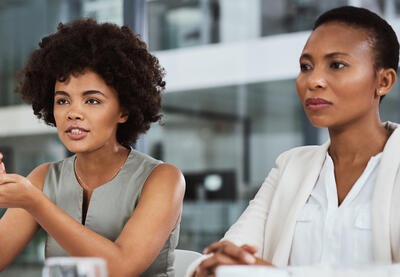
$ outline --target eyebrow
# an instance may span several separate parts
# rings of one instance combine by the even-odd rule
[[[349,54],[340,52],[332,52],[334,53],[330,53],[324,56],[327,58],[331,58],[337,56],[350,56]]]
[[[332,58],[338,56],[350,56],[349,54],[341,52],[333,52],[328,54],[327,54],[323,57],[325,58],[329,58],[327,59]],[[300,56],[300,59],[304,58],[309,59],[313,60],[312,59],[312,56],[309,54],[305,53]]]
[[[107,97],[106,96],[103,92],[96,90],[87,90],[82,93],[82,96],[92,95],[99,94],[103,96],[103,97]],[[57,95],[61,95],[70,97],[70,95],[65,91],[55,91],[55,96]]]

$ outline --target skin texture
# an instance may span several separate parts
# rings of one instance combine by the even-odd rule
[[[14,174],[6,174],[0,162],[0,207],[10,208],[0,221],[0,241],[0,270],[4,269],[23,249],[41,225],[63,248],[70,256],[102,257],[107,261],[109,276],[139,276],[155,259],[180,217],[185,185],[181,172],[172,165],[162,164],[155,168],[146,181],[138,205],[115,242],[99,235],[75,220],[55,205],[42,193],[43,185],[49,164],[43,164],[32,171],[27,178]],[[82,75],[72,76],[64,83],[57,82],[55,86],[55,98],[54,113],[58,132],[61,140],[69,150],[76,153],[76,170],[84,182],[85,198],[87,207],[93,190],[113,178],[129,154],[129,150],[118,143],[116,139],[117,124],[124,122],[128,115],[120,108],[116,92],[105,84],[103,80],[94,72],[86,70]],[[83,140],[71,140],[64,131],[70,124],[77,125],[88,130],[88,134]],[[88,95],[87,91],[101,91]]]
[[[342,202],[365,168],[370,158],[382,151],[390,134],[381,123],[379,115],[379,105],[380,97],[390,92],[396,80],[396,72],[392,69],[374,69],[375,55],[371,47],[367,31],[349,26],[343,23],[334,22],[321,25],[312,32],[304,48],[300,58],[300,71],[296,83],[298,94],[309,119],[314,126],[328,128],[331,144],[328,151],[334,162],[336,183],[338,194],[338,206]],[[246,246],[239,247],[229,242],[223,241],[213,244],[205,250],[205,254],[214,254],[199,265],[195,277],[214,276],[216,267],[223,265],[243,264],[252,265],[256,264],[271,265],[268,261],[263,261],[253,256],[258,250],[253,246]],[[320,98],[330,103],[323,108],[313,109],[306,100],[311,98]]]

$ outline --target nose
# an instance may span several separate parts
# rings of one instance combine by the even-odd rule
[[[84,119],[82,112],[78,109],[80,108],[74,107],[70,107],[72,108],[68,111],[67,116],[68,120],[83,120],[83,117]]]
[[[322,71],[316,68],[314,68],[309,74],[308,79],[308,83],[309,89],[313,90],[317,89],[321,89],[326,87],[326,80]]]

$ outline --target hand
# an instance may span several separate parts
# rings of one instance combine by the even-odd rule
[[[0,176],[0,208],[23,208],[28,210],[34,206],[34,201],[35,197],[39,191],[28,179],[20,175],[14,174],[10,174],[2,173]]]
[[[2,160],[3,159],[3,155],[4,154],[0,153],[0,174],[6,173],[5,168],[5,166]]]
[[[266,266],[274,266],[273,264],[267,261],[265,261],[259,258],[255,257],[256,261],[255,265]],[[257,247],[254,246],[244,245],[241,247],[246,250],[250,253],[253,253],[253,256],[257,251]]]
[[[244,245],[240,247],[228,241],[220,241],[212,244],[204,250],[204,254],[213,254],[212,256],[202,261],[202,262],[198,267],[195,273],[195,277],[211,276],[215,276],[215,271],[218,266],[225,265],[257,265],[255,264],[272,265],[269,263],[265,262],[260,259],[257,259],[254,255],[257,251],[257,247],[248,245]]]

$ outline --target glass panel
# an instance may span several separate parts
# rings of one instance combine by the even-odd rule
[[[44,36],[55,31],[57,26],[58,22],[67,22],[80,16],[91,17],[101,22],[107,21],[119,24],[123,24],[122,12],[123,0],[108,1],[104,0],[93,1],[89,0],[74,1],[68,0],[37,0],[33,1],[25,0],[10,0],[0,5],[0,36],[1,40],[0,49],[0,106],[13,105],[22,103],[18,95],[13,92],[15,85],[15,73],[21,69],[25,64],[31,52],[38,47],[39,40]]]
[[[107,0],[81,0],[82,4],[82,17],[89,17],[94,19],[100,22],[111,22],[119,25],[123,25],[123,0],[115,0],[111,1]]]
[[[67,21],[72,15],[70,10],[66,9],[68,1],[56,0],[49,1],[41,0],[37,1],[9,0],[0,6],[0,36],[1,40],[0,49],[0,106],[13,105],[21,103],[19,96],[13,93],[15,85],[15,73],[23,67],[31,51],[37,47],[40,38],[49,33],[55,31],[59,21]]]
[[[313,23],[318,15],[329,9],[348,4],[347,0],[324,1],[310,0],[283,0],[279,1],[271,0],[185,0],[154,0],[148,2],[148,41],[151,50],[159,50],[179,48],[222,42],[242,41],[275,34],[293,32],[312,29]]]

